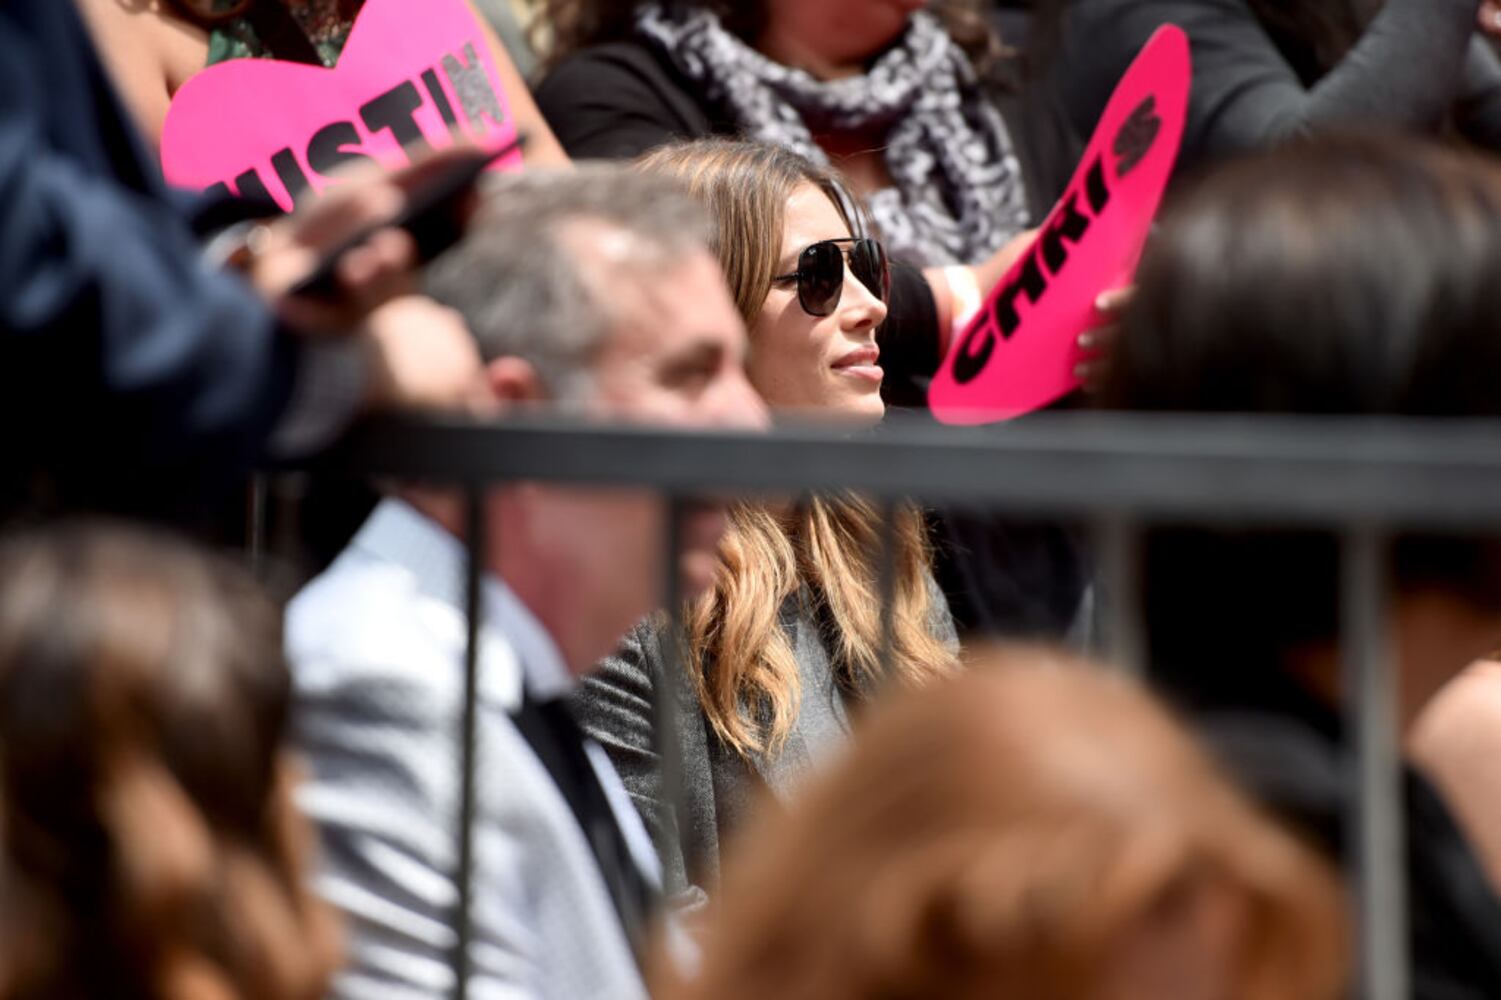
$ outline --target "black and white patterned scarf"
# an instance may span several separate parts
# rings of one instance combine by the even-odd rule
[[[904,36],[862,75],[826,82],[766,58],[722,26],[716,14],[685,4],[648,4],[638,12],[637,30],[669,55],[685,76],[704,87],[710,100],[727,104],[748,138],[789,148],[824,166],[830,162],[809,128],[836,131],[888,126],[885,160],[896,186],[877,191],[867,199],[872,219],[891,251],[914,265],[976,264],[999,248],[1029,223],[1023,181],[1008,132],[997,110],[984,96],[971,63],[933,16],[924,12],[915,13]]]

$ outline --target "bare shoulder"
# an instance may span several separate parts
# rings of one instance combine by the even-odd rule
[[[474,0],[464,0],[479,22],[500,76],[507,103],[519,127],[529,138],[525,159],[528,166],[560,167],[568,165],[570,161],[536,105],[529,88],[521,76],[503,43],[488,21],[475,6]]]
[[[78,0],[96,47],[139,128],[156,145],[172,94],[187,78],[204,66],[208,50],[208,34],[204,29],[173,14],[163,0]]]
[[[1501,661],[1484,660],[1476,662],[1459,674],[1437,693],[1416,720],[1411,737],[1414,753],[1421,759],[1436,753],[1469,752],[1478,751],[1490,754],[1501,749]]]
[[[1471,665],[1436,694],[1413,725],[1408,748],[1414,762],[1434,781],[1489,874],[1493,885],[1501,890],[1501,765],[1501,662],[1487,660]]]

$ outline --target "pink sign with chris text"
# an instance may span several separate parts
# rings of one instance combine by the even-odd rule
[[[170,183],[199,190],[221,186],[244,197],[270,197],[284,209],[323,190],[340,167],[371,158],[393,168],[408,163],[412,155],[463,140],[494,150],[514,139],[516,128],[484,33],[464,0],[366,0],[335,68],[263,59],[239,59],[210,66],[187,81],[173,99],[164,126],[161,150],[164,173]],[[518,168],[522,158],[519,151],[498,160],[497,169]]]
[[[950,424],[980,424],[1012,418],[1050,403],[1079,386],[1073,371],[1082,357],[1076,345],[1077,335],[1099,321],[1093,304],[1101,292],[1129,283],[1175,163],[1185,123],[1191,75],[1188,39],[1175,25],[1158,28],[1118,84],[1065,194],[1049,214],[1032,245],[1003,278],[954,344],[929,389],[929,404],[937,419]]]

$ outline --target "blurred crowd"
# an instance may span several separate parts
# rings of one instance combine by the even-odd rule
[[[1195,71],[1179,163],[1134,282],[1101,295],[1066,407],[1109,411],[1446,418],[1501,417],[1501,5],[1489,0],[4,0],[0,8],[0,655],[0,999],[265,1000],[549,997],[1329,1000],[1358,995],[1348,685],[1341,672],[1338,538],[1313,530],[1151,524],[1140,537],[1142,678],[1100,660],[1097,556],[1076,524],[835,493],[679,502],[673,527],[652,490],[524,480],[495,486],[474,506],[451,484],[305,477],[295,544],[257,577],[246,556],[256,470],[315,461],[369,414],[437,411],[480,423],[528,416],[752,434],[791,420],[867,435],[898,409],[924,420],[930,382],[987,294],[1028,248],[1128,63],[1162,24],[1186,31]],[[1410,532],[1392,540],[1384,634],[1396,663],[1409,985],[1420,1000],[1501,998],[1501,542]],[[253,170],[204,191],[167,185],[162,154],[199,75],[270,59],[299,64],[309,107],[346,52],[374,37],[392,47],[362,58],[435,67],[381,97],[322,144],[272,160],[293,208],[283,212]],[[270,89],[236,92],[208,146],[308,117]],[[456,16],[475,30],[462,54],[422,51],[422,24]],[[475,696],[466,695],[469,548],[480,559]],[[525,140],[493,171],[478,107]],[[407,156],[395,167],[359,146],[385,129]],[[461,732],[472,723],[474,788],[465,789]]]

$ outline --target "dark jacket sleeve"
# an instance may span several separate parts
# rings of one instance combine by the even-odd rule
[[[1501,150],[1501,59],[1487,41],[1477,37],[1472,39],[1466,54],[1461,92],[1455,104],[1456,124],[1462,134],[1477,144],[1493,150]]]
[[[677,74],[643,43],[625,42],[604,45],[582,51],[560,62],[534,90],[538,107],[567,153],[574,158],[630,159],[672,140],[704,137],[729,127],[714,121],[708,109]]]
[[[1064,91],[1072,125],[1082,135],[1089,135],[1120,76],[1156,28],[1170,22],[1182,27],[1190,39],[1194,78],[1182,162],[1243,151],[1331,126],[1361,124],[1428,130],[1438,125],[1458,92],[1463,55],[1472,35],[1477,0],[1389,0],[1344,60],[1310,88],[1304,85],[1243,0],[1073,0],[1065,14],[1055,80]]]
[[[192,231],[158,183],[156,190],[120,185],[96,157],[56,148],[48,115],[68,113],[44,91],[59,84],[46,70],[80,66],[78,53],[40,52],[36,34],[11,17],[37,8],[33,2],[0,9],[0,400],[0,411],[11,429],[29,425],[37,453],[58,462],[106,457],[119,468],[188,470],[195,476],[238,469],[253,458],[286,404],[294,372],[295,351],[266,308],[243,282],[205,267]],[[105,113],[121,117],[111,95],[96,88]]]

